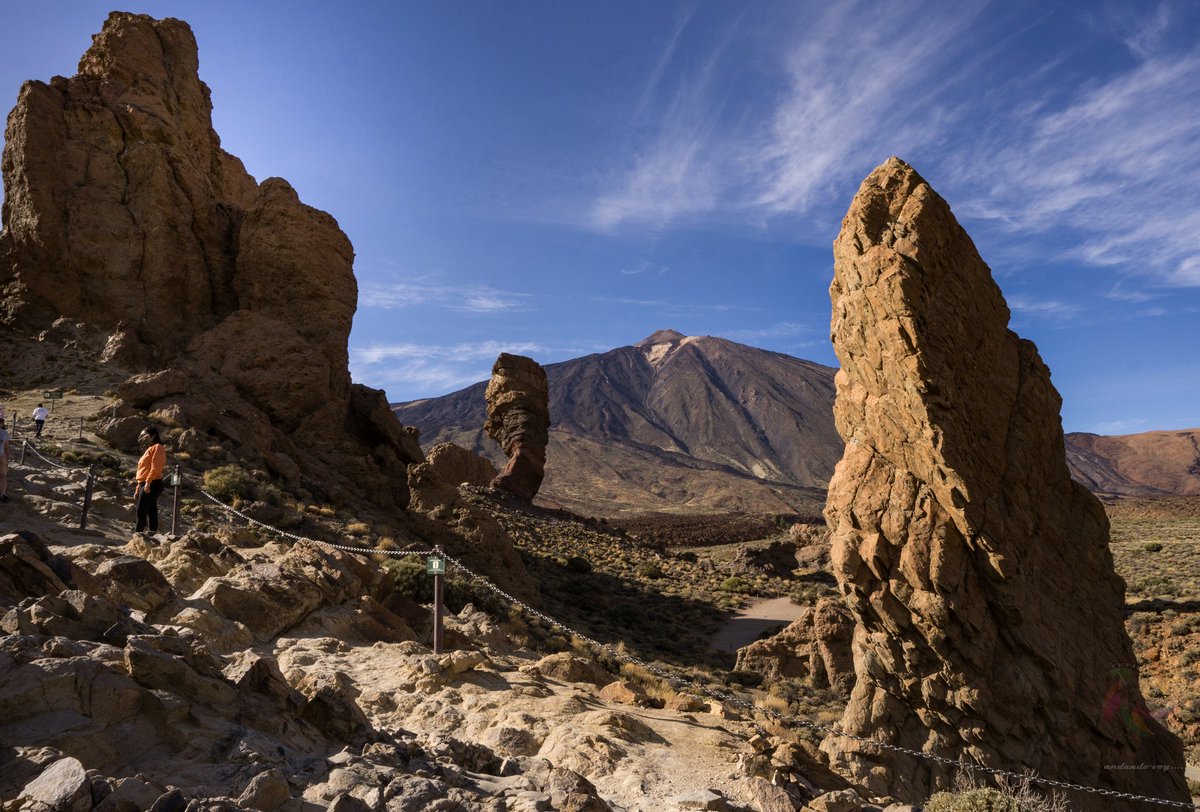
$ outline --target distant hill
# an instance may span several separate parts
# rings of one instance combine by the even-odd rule
[[[835,369],[715,337],[689,337],[664,329],[633,345],[547,366],[552,424],[546,476],[538,501],[599,515],[647,511],[680,512],[811,512],[823,506],[825,488],[843,448],[832,421]],[[446,396],[393,406],[402,423],[420,428],[423,447],[450,440],[500,462],[504,459],[496,444],[483,434],[485,381]]]
[[[664,329],[633,345],[547,366],[552,424],[545,479],[538,501],[597,516],[652,511],[676,513],[785,512],[813,513],[823,506],[825,488],[844,447],[832,423],[835,369],[716,337],[689,337]],[[1067,459],[1074,478],[1096,493],[1141,496],[1200,494],[1200,428],[1110,437],[1079,433],[1065,435]],[[402,423],[419,427],[424,449],[450,440],[503,464],[503,453],[484,433],[486,381],[448,395],[392,406]]]
[[[1066,434],[1067,457],[1074,478],[1094,492],[1138,496],[1179,495],[1200,495],[1200,428],[1169,431],[1156,431],[1120,436],[1106,436],[1084,433]]]

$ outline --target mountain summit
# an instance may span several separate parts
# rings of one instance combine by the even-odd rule
[[[605,514],[647,510],[795,512],[817,509],[842,447],[832,422],[833,368],[711,336],[686,336],[675,330],[659,330],[636,344],[547,366],[552,427],[542,499],[585,512]],[[445,396],[393,406],[402,423],[419,427],[426,447],[450,440],[501,462],[494,444],[484,439],[484,382]]]

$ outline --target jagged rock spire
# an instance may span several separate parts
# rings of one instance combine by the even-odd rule
[[[1122,620],[1123,584],[1114,571],[1103,506],[1067,473],[1059,412],[1061,400],[1034,345],[1009,331],[1007,306],[986,265],[942,198],[909,165],[893,157],[870,174],[853,200],[834,245],[832,338],[843,369],[837,374],[836,424],[847,446],[830,485],[826,515],[832,533],[834,570],[856,621],[853,646],[856,682],[841,726],[850,733],[952,758],[1012,769],[1032,769],[1047,777],[1187,801],[1180,742],[1151,717],[1138,688],[1134,656]],[[953,778],[945,766],[831,735],[822,745],[836,767],[877,792],[919,802]],[[1078,809],[1108,809],[1100,800],[1078,796]]]

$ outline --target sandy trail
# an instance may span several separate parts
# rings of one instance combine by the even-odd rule
[[[761,600],[732,616],[710,642],[712,648],[731,653],[756,640],[761,633],[776,626],[789,623],[799,618],[805,607],[794,604],[788,596]]]

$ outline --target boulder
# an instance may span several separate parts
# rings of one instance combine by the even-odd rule
[[[478,486],[486,486],[498,475],[495,466],[488,460],[454,443],[446,442],[434,446],[428,453],[426,460],[436,478],[447,485],[456,486],[463,483]]]
[[[852,616],[855,682],[841,726],[847,733],[939,756],[1178,801],[1188,801],[1180,742],[1148,714],[1134,672],[1118,683],[1113,671],[1136,660],[1122,620],[1123,584],[1114,571],[1105,514],[1098,500],[1072,480],[1067,469],[1057,393],[1034,345],[1008,330],[1009,310],[986,265],[942,198],[908,165],[893,157],[871,173],[858,190],[835,243],[831,334],[840,362],[834,420],[847,446],[829,487],[825,517],[831,533],[833,569]],[[953,769],[938,763],[831,734],[821,745],[835,767],[871,792],[917,803],[951,782]],[[1108,809],[1107,800],[1075,797],[1080,809]],[[1162,765],[1156,770],[1130,769],[1137,764]]]
[[[768,681],[783,678],[807,678],[817,687],[831,688],[843,696],[848,695],[854,679],[851,643],[854,627],[854,619],[841,601],[824,597],[814,606],[806,608],[800,617],[774,636],[753,643],[738,650],[736,669],[760,674]]]
[[[560,652],[544,657],[534,664],[522,667],[522,672],[535,673],[543,677],[569,683],[589,683],[600,687],[611,682],[611,675],[594,662],[569,652]]]
[[[549,437],[550,417],[548,403],[548,385],[545,371],[538,363],[527,357],[501,353],[494,365],[485,396],[489,410],[484,431],[501,446],[508,459],[505,469],[490,482],[492,487],[503,490],[525,501],[532,501],[544,478],[545,452]]]
[[[56,812],[87,812],[92,809],[92,802],[89,779],[82,764],[76,758],[68,757],[58,760],[49,766],[35,779],[26,786],[17,800],[23,802],[22,809],[49,810]]]

